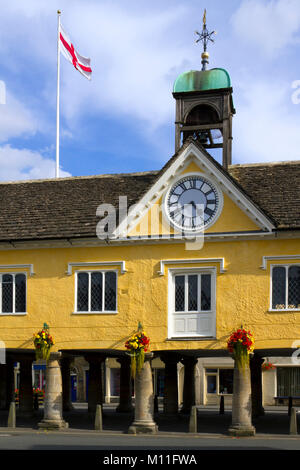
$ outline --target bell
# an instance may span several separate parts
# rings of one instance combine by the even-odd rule
[[[203,132],[199,132],[198,137],[199,142],[203,145],[209,144],[208,143],[209,138],[208,136],[208,132],[204,131],[205,132],[201,131]]]

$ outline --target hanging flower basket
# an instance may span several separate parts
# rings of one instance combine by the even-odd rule
[[[232,334],[227,342],[227,348],[230,354],[232,354],[238,368],[241,369],[245,369],[249,364],[249,357],[252,352],[253,354],[254,346],[254,339],[252,333],[249,331],[247,331],[242,327],[236,331]]]
[[[51,347],[55,344],[52,336],[50,335],[49,330],[49,326],[46,324],[44,324],[43,329],[34,335],[34,344],[36,355],[36,360],[44,360],[49,361]]]
[[[128,353],[131,358],[131,373],[133,378],[135,378],[136,374],[139,374],[143,366],[144,362],[144,354],[148,351],[149,347],[150,339],[146,336],[145,332],[140,330],[136,333],[129,339],[125,342],[125,348],[129,351]]]
[[[266,361],[268,362],[264,362],[262,365],[262,370],[265,371],[271,370],[276,368],[275,365],[270,362]]]

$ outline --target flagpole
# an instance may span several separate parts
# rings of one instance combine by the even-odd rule
[[[60,58],[60,19],[61,11],[59,10],[57,11],[58,19],[57,44],[57,101],[56,106],[57,104],[56,115],[56,166],[55,177],[59,179],[59,133],[60,111]]]

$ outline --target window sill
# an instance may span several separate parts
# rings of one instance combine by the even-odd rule
[[[72,315],[116,315],[120,312],[116,311],[97,311],[93,312],[83,311],[78,312],[74,311],[76,312],[72,312]]]
[[[215,336],[205,336],[207,337],[202,336],[198,336],[194,337],[189,336],[187,337],[171,337],[166,339],[166,341],[189,341],[187,340],[194,341],[204,341],[213,339],[217,339],[216,338]]]
[[[0,313],[0,316],[25,316],[29,313],[25,312],[19,312],[15,313]]]
[[[268,312],[275,313],[294,312],[300,312],[300,309],[299,308],[295,309],[291,309],[285,308],[283,309],[269,309]]]

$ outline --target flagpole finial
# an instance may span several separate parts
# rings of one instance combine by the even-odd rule
[[[60,15],[61,13],[61,11],[59,10],[57,10],[57,14]]]

